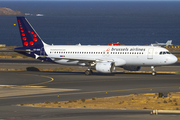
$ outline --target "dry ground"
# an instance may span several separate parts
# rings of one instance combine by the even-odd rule
[[[160,94],[154,93],[150,94],[136,94],[125,96],[118,96],[106,98],[95,98],[89,99],[71,100],[63,102],[56,102],[58,101],[53,102],[47,101],[43,103],[31,104],[20,104],[17,106],[25,106],[44,107],[52,107],[71,108],[82,108],[101,109],[153,109],[172,110],[180,110],[180,93],[170,93],[169,92],[168,97],[160,98],[159,95]]]

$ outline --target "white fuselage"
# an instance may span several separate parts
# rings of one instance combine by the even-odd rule
[[[83,65],[87,65],[86,61],[95,61],[97,62],[110,61],[115,63],[115,66],[156,66],[167,65],[175,63],[177,59],[174,55],[170,54],[168,50],[164,48],[156,46],[104,46],[96,45],[98,46],[82,45],[51,45],[53,46],[46,45],[48,46],[44,46],[46,54],[53,60],[58,63],[61,64],[66,64]],[[57,58],[55,59],[52,58]]]
[[[155,66],[167,65],[175,63],[177,59],[174,55],[170,54],[168,50],[164,48],[156,46],[104,46],[96,45],[98,46],[82,45],[48,45],[45,43],[43,41],[25,17],[17,17],[17,22],[18,22],[21,39],[23,46],[24,47],[21,47],[15,48],[15,51],[25,55],[33,57],[37,59],[45,60],[49,61],[53,61],[60,64],[88,66],[88,70],[84,71],[86,75],[90,75],[94,73],[93,72],[92,69],[103,73],[111,73],[115,70],[115,66],[121,67],[125,69],[125,70],[136,71],[140,70],[140,66],[151,66],[152,70],[152,75],[156,74],[154,67]]]

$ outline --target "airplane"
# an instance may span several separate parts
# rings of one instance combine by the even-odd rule
[[[157,46],[114,46],[102,45],[104,46],[98,45],[80,45],[82,44],[74,45],[49,45],[44,42],[37,33],[29,22],[24,16],[17,17],[17,20],[20,33],[21,39],[23,46],[21,47],[15,48],[14,51],[19,53],[25,55],[38,59],[45,61],[48,61],[60,64],[71,65],[75,65],[86,66],[89,68],[85,71],[85,75],[92,75],[93,73],[92,69],[102,73],[112,73],[114,72],[116,67],[120,67],[126,70],[133,71],[137,71],[141,69],[141,66],[151,66],[152,71],[152,75],[155,76],[156,74],[155,67],[158,66],[169,65],[177,62],[177,57],[170,53],[167,49]]]
[[[153,44],[150,45],[155,46],[162,46],[160,47],[172,46],[171,42],[172,44],[172,40],[169,40],[165,43],[159,43],[157,42]]]

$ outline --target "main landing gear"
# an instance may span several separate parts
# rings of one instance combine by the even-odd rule
[[[155,67],[153,66],[151,66],[152,72],[152,76],[155,76],[156,74]]]
[[[92,75],[93,73],[94,72],[90,69],[89,69],[85,71],[85,75]]]
[[[85,71],[85,75],[92,75],[93,73],[92,69],[91,71],[91,66],[92,65],[88,66],[88,70]]]

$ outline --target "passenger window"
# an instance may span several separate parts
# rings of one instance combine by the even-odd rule
[[[162,52],[160,52],[160,55],[162,55]]]

